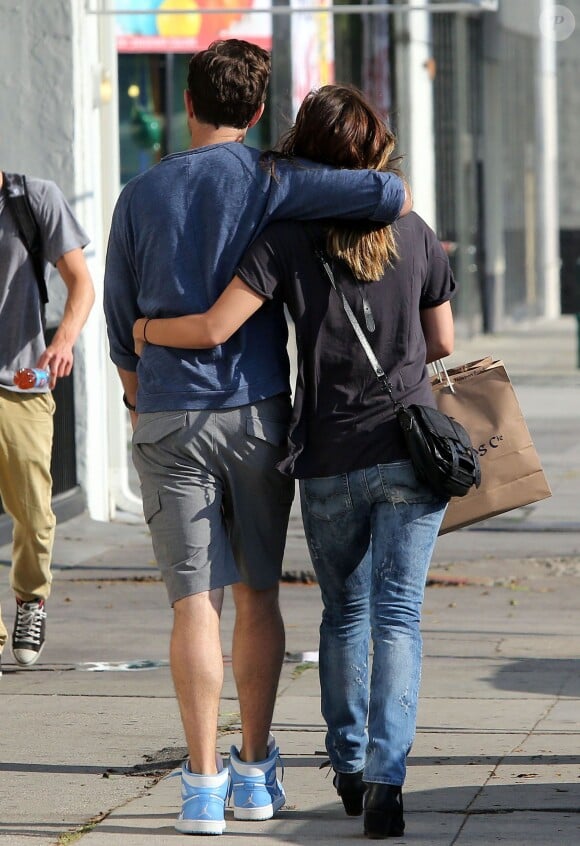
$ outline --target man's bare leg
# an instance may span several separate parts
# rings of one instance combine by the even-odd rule
[[[221,692],[223,684],[223,660],[220,638],[220,617],[223,600],[223,588],[186,597],[174,603],[174,622],[170,647],[170,664],[189,754],[191,772],[208,775],[216,774],[217,727]]]
[[[267,590],[257,591],[239,583],[232,587],[236,608],[236,619],[233,638],[232,656],[233,670],[239,698],[242,729],[242,744],[239,757],[243,761],[264,761],[267,757],[267,742],[272,721],[278,685],[285,649],[285,631],[278,600],[279,592],[278,586]]]

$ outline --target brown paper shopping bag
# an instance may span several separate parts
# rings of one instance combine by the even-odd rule
[[[487,357],[450,370],[432,377],[432,384],[438,407],[443,412],[456,418],[467,430],[480,456],[482,479],[480,488],[474,488],[464,497],[451,499],[440,532],[442,534],[541,500],[552,495],[513,387],[502,361]]]

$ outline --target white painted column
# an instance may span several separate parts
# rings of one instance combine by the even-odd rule
[[[73,66],[74,148],[75,210],[91,237],[91,243],[85,252],[94,283],[96,295],[95,304],[81,336],[84,351],[83,370],[75,382],[77,417],[77,456],[80,481],[85,492],[90,516],[99,520],[110,520],[107,424],[106,372],[103,342],[104,322],[102,306],[102,284],[104,260],[101,208],[102,201],[100,176],[103,160],[100,142],[99,115],[100,103],[97,17],[86,15],[80,4],[71,0],[70,4],[73,24]]]
[[[429,12],[429,0],[417,0],[416,7],[425,6],[425,11],[420,10],[396,15],[395,22],[396,41],[395,58],[397,65],[397,126],[400,152],[405,156],[403,167],[413,190],[414,209],[434,229],[436,222],[434,125],[433,118],[433,101],[431,16]]]
[[[100,174],[103,251],[105,255],[113,210],[120,190],[120,156],[119,143],[117,51],[115,37],[115,18],[112,14],[98,16],[99,50],[102,78],[107,87],[107,102],[102,104],[99,112],[100,126],[101,157],[104,164]],[[104,362],[103,370],[105,382],[104,396],[106,411],[106,433],[108,453],[109,506],[111,519],[120,511],[142,516],[142,501],[130,488],[129,477],[128,437],[130,432],[128,414],[122,402],[122,387],[115,367],[110,359],[104,319],[101,340]],[[103,7],[112,10],[115,4],[112,0],[103,0]]]
[[[118,510],[142,514],[141,500],[131,492],[128,481],[128,417],[121,400],[122,392],[119,379],[109,357],[103,306],[103,282],[106,247],[112,211],[119,192],[120,183],[117,72],[114,15],[90,15],[72,0],[75,40],[74,102],[75,106],[75,146],[77,193],[83,208],[82,217],[92,237],[90,264],[96,291],[96,303],[83,334],[86,353],[85,373],[81,393],[86,390],[80,401],[85,405],[86,435],[80,463],[89,514],[94,519],[106,521],[114,518]]]
[[[101,173],[103,233],[105,253],[113,210],[120,190],[120,167],[117,52],[115,38],[115,18],[113,14],[99,17],[99,33],[100,57],[104,75],[110,84],[108,105],[100,110],[100,131],[103,160],[106,164]],[[130,488],[127,445],[129,428],[127,411],[122,403],[122,388],[117,372],[109,357],[108,340],[104,331],[103,340],[106,365],[107,432],[108,436],[110,499],[112,516],[121,511],[142,516],[142,501]],[[112,9],[115,4],[112,0],[104,0],[105,7]]]

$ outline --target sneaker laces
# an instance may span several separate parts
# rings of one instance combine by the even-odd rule
[[[276,747],[276,742],[275,738],[271,732],[269,732],[267,744],[267,757],[277,748],[278,748],[276,759],[276,765],[280,764],[281,771],[281,775],[280,782],[282,783],[284,779],[285,769],[284,762],[282,758],[278,747]]]
[[[318,768],[320,770],[327,768],[328,768],[328,770],[325,775],[325,778],[328,778],[331,772],[334,772],[330,759],[327,759],[320,764]]]
[[[283,784],[285,772],[285,766],[278,747],[278,750],[274,764],[274,769],[276,773],[276,778],[278,777],[277,770],[278,765],[281,771],[279,782]],[[270,744],[268,744],[268,751],[271,755],[276,747],[274,742],[270,750]]]
[[[47,615],[45,610],[43,600],[36,601],[17,603],[17,614],[14,638],[14,642],[29,642],[40,647],[41,642],[42,624]]]
[[[285,774],[285,767],[284,762],[280,754],[278,753],[276,761],[280,766],[281,771],[280,778],[280,783],[283,783]]]

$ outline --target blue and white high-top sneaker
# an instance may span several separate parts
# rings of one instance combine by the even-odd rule
[[[239,759],[239,751],[235,746],[231,746],[229,767],[230,777],[230,794],[233,798],[234,818],[240,820],[252,820],[257,821],[270,819],[284,804],[286,798],[281,782],[277,779],[276,766],[279,756],[279,749],[275,745],[275,739],[270,735],[268,746],[268,757],[262,762],[245,762]]]
[[[175,829],[180,832],[189,834],[212,835],[218,835],[223,833],[226,827],[225,818],[225,804],[228,794],[229,774],[228,769],[224,768],[220,758],[217,763],[220,770],[216,775],[205,775],[192,773],[187,763],[182,766],[181,775],[181,787],[182,809],[175,824]]]

